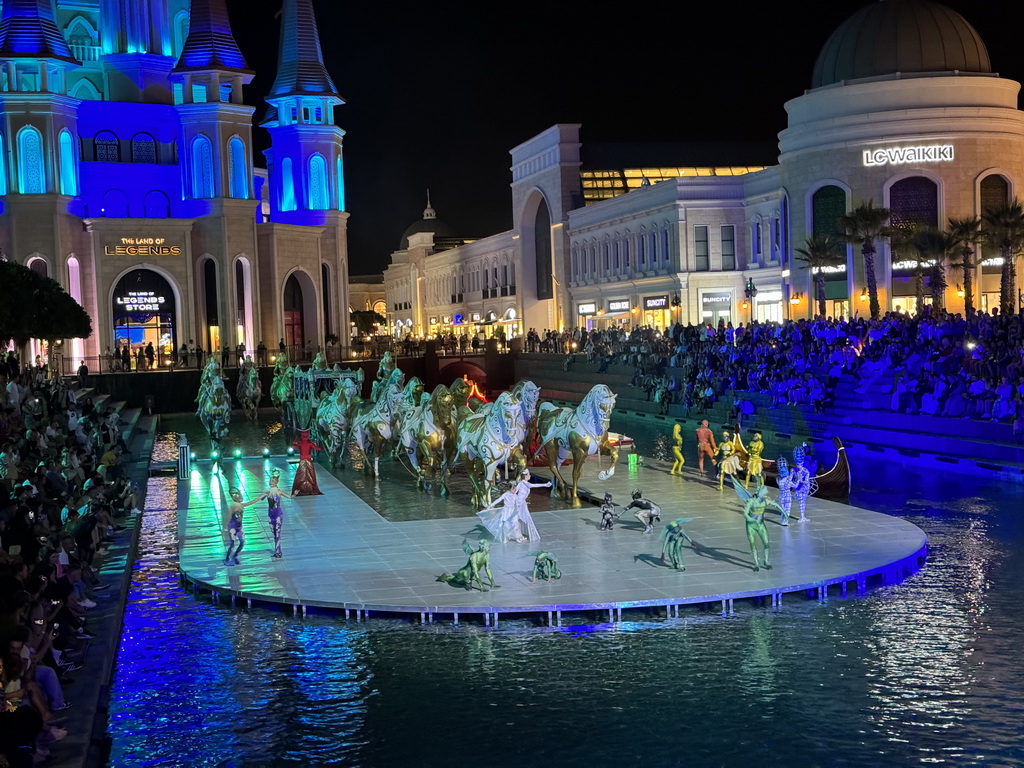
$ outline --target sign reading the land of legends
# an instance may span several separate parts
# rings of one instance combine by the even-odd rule
[[[165,301],[165,297],[159,296],[153,291],[128,291],[126,296],[116,297],[115,302],[127,312],[149,312],[160,311]]]
[[[863,150],[863,165],[867,167],[916,163],[927,163],[950,162],[954,160],[954,147],[951,143],[943,145],[930,145],[907,147],[894,147]]]
[[[168,245],[165,238],[145,237],[124,237],[119,239],[119,244],[104,246],[104,255],[109,256],[177,256],[182,254],[182,247],[178,245]]]

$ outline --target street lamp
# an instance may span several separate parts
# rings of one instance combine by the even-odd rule
[[[750,321],[753,322],[754,310],[754,300],[758,293],[758,288],[754,285],[752,277],[749,277],[744,289],[744,293],[750,305]]]

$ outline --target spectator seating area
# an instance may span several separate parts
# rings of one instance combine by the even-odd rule
[[[0,359],[0,652],[3,697],[0,703],[0,757],[12,766],[51,765],[80,765],[105,736],[94,732],[95,714],[102,705],[119,634],[124,591],[142,499],[139,483],[144,483],[154,433],[157,419],[84,389],[71,389],[63,379],[48,379],[45,368],[21,369],[16,358]]]

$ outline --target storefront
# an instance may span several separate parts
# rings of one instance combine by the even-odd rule
[[[781,290],[760,290],[754,300],[755,304],[753,318],[760,323],[771,322],[782,323],[784,318],[783,311],[783,295]]]
[[[732,321],[732,292],[709,292],[701,295],[701,321],[716,327],[720,322],[728,324]]]
[[[579,302],[576,306],[576,313],[578,320],[575,327],[586,329],[587,331],[594,329],[594,320],[598,312],[598,305],[596,301]]]
[[[643,297],[642,308],[642,325],[660,329],[664,329],[672,325],[670,300],[668,294],[662,295]]]
[[[154,355],[154,366],[170,365],[176,345],[177,316],[173,291],[167,280],[157,273],[147,269],[137,269],[125,275],[116,285],[112,305],[112,313],[115,351],[120,354],[127,346],[134,369],[141,351],[148,364],[147,351],[152,344]]]

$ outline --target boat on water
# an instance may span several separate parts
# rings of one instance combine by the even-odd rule
[[[851,471],[846,451],[840,438],[832,437],[833,443],[837,450],[837,458],[835,464],[828,470],[812,477],[813,494],[818,497],[838,501],[846,501],[849,497],[851,485]],[[764,480],[767,485],[777,487],[777,467],[775,461],[762,457],[764,468]],[[749,454],[743,443],[739,430],[736,430],[732,445],[740,457],[741,468],[745,474]]]

